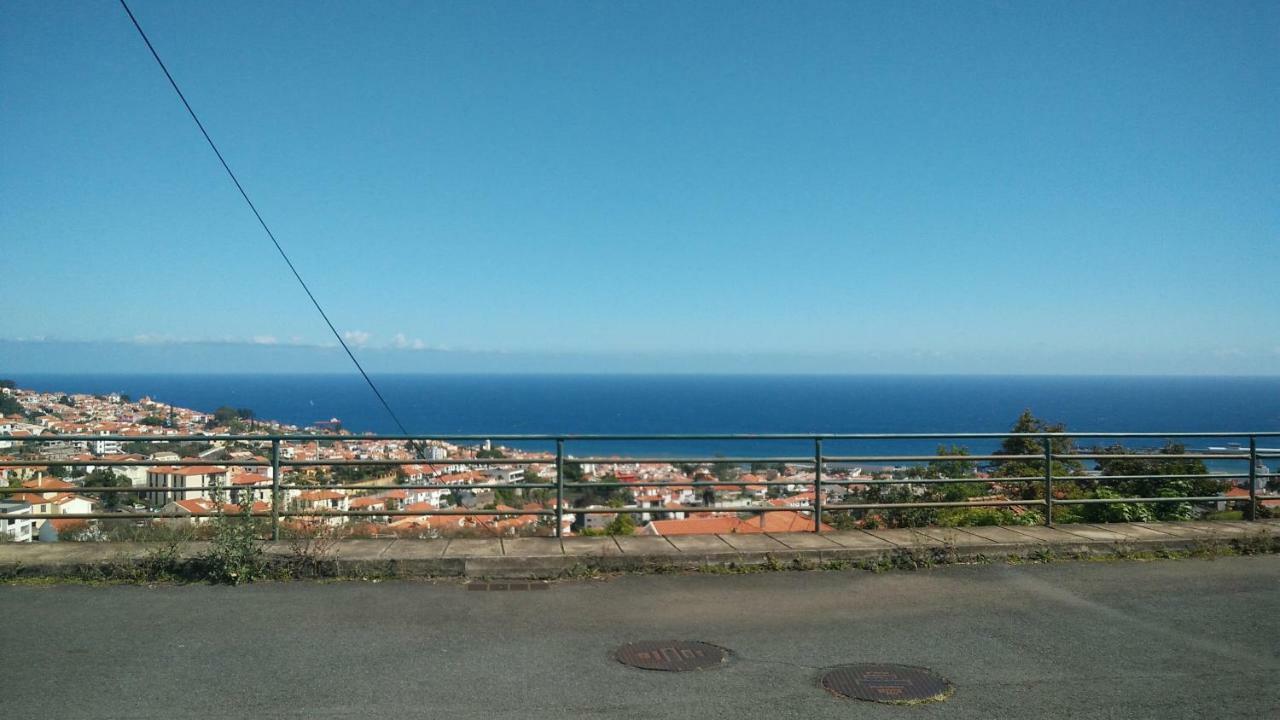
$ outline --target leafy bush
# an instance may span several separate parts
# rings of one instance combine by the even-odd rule
[[[267,564],[258,529],[251,514],[251,503],[244,503],[241,513],[236,515],[219,515],[213,520],[214,532],[208,549],[200,558],[200,566],[209,581],[235,585],[260,579],[266,575]]]

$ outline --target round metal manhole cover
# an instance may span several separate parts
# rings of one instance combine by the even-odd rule
[[[824,673],[821,680],[822,687],[833,694],[847,698],[893,704],[910,704],[945,700],[954,690],[954,686],[946,679],[925,668],[890,664],[857,664],[833,668]]]
[[[729,653],[726,649],[704,642],[672,640],[668,641],[649,641],[624,644],[615,651],[614,657],[623,664],[648,670],[679,672],[710,669],[718,667],[727,661]]]

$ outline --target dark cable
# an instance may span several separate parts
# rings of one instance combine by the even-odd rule
[[[125,1],[120,0],[121,5],[188,112],[242,197],[304,291],[358,371],[403,435],[409,434],[405,427],[382,394],[364,369],[331,321],[246,192],[180,88]],[[417,444],[413,443],[416,451]]]

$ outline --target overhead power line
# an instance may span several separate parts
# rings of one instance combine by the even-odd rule
[[[403,434],[409,434],[405,427],[376,385],[372,380],[332,322],[247,193],[179,86],[126,2],[120,0],[121,5],[148,49],[224,169],[262,228],[340,345],[383,407]]]

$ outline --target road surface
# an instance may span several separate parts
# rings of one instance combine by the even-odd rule
[[[786,572],[732,576],[627,576],[605,581],[563,582],[542,591],[468,592],[460,582],[268,583],[244,587],[4,586],[0,701],[5,717],[110,718],[642,718],[677,717],[748,718],[1280,718],[1280,555],[1202,560],[945,567],[915,572]],[[956,694],[942,703],[904,708],[840,699],[817,688],[821,667],[853,662],[887,662],[930,667],[955,683]],[[706,641],[729,648],[736,654],[719,670],[663,674],[624,667],[610,658],[613,648],[628,641],[675,638]]]

